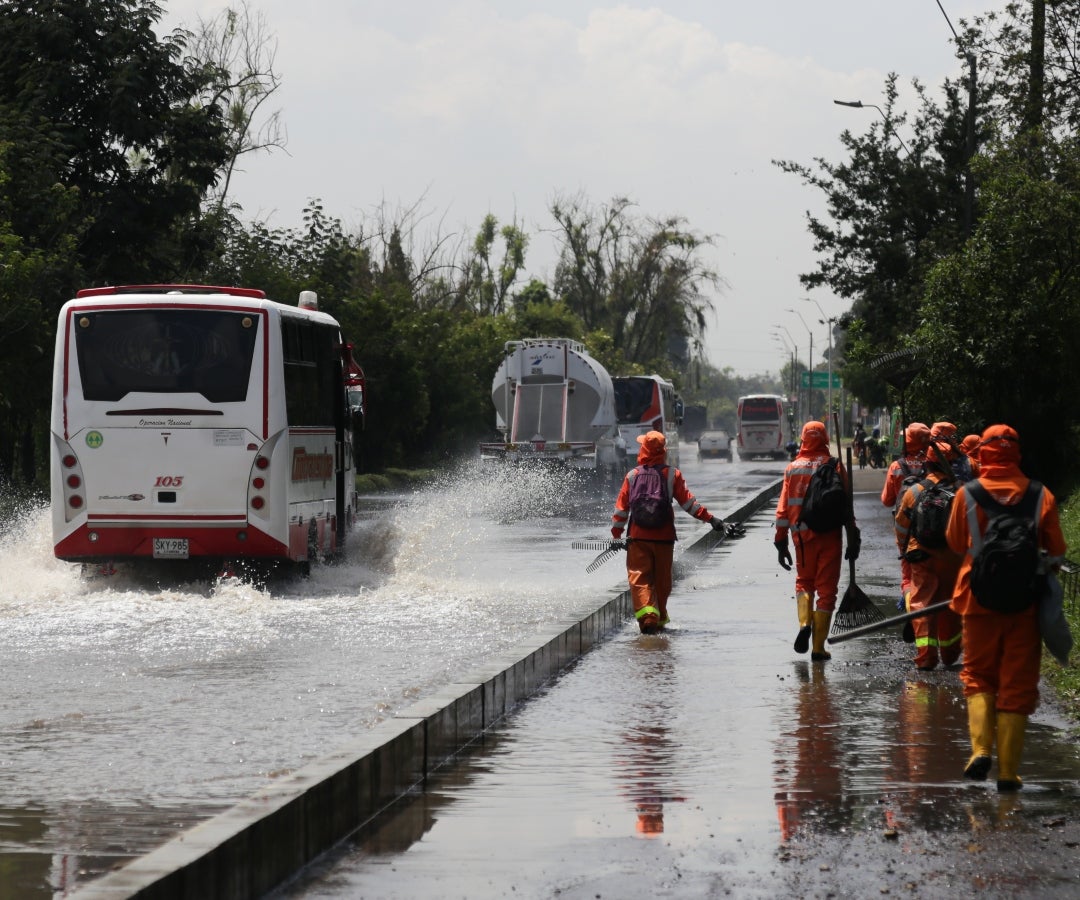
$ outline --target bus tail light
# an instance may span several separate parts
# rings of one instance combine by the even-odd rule
[[[267,469],[269,465],[269,459],[262,455],[260,455],[255,458],[255,465],[257,469],[263,470]]]
[[[60,471],[54,483],[62,493],[65,522],[69,523],[84,512],[87,498],[83,495],[85,481],[78,456],[68,443],[57,441],[56,448],[56,458],[59,463]]]
[[[256,510],[260,510],[264,507],[265,503],[264,499],[260,496],[256,495],[251,498],[251,507]]]

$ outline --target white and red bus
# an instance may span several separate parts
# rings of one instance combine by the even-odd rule
[[[316,559],[340,553],[356,510],[353,428],[362,412],[363,375],[332,316],[319,312],[314,292],[302,291],[297,307],[278,303],[255,289],[188,285],[150,285],[85,289],[61,308],[56,339],[51,424],[51,489],[54,553],[61,560],[102,564],[114,561],[173,560],[293,562],[303,568]]]
[[[781,395],[763,394],[738,397],[737,418],[737,452],[741,460],[759,456],[768,456],[775,459],[788,458],[783,433],[784,429],[785,401]]]
[[[673,465],[678,466],[680,459],[678,428],[682,418],[682,401],[676,394],[673,384],[658,375],[617,376],[612,379],[615,396],[615,403],[618,432],[616,443],[618,451],[624,455],[623,468],[634,468],[640,446],[637,442],[637,437],[653,430],[664,433],[668,452],[667,459]]]

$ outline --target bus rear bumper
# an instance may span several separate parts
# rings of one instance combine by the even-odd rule
[[[248,524],[240,522],[233,526],[185,527],[84,525],[54,544],[55,558],[70,562],[99,562],[103,560],[226,558],[235,559],[290,559],[289,546]],[[155,555],[155,542],[171,541],[186,541],[186,556],[169,555],[165,556]],[[177,544],[170,544],[169,552],[175,555]]]

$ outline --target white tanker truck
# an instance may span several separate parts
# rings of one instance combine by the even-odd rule
[[[496,428],[502,435],[502,441],[480,444],[481,459],[499,459],[514,462],[548,462],[593,471],[604,478],[625,474],[617,466],[621,461],[615,451],[616,421],[615,396],[611,377],[605,368],[590,355],[581,343],[567,338],[532,338],[505,343],[503,360],[495,374],[492,386],[492,397],[496,412]]]

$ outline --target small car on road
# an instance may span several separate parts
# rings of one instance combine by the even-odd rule
[[[704,431],[698,441],[698,459],[717,458],[725,459],[730,462],[732,461],[732,451],[730,437],[726,432],[719,430]]]

